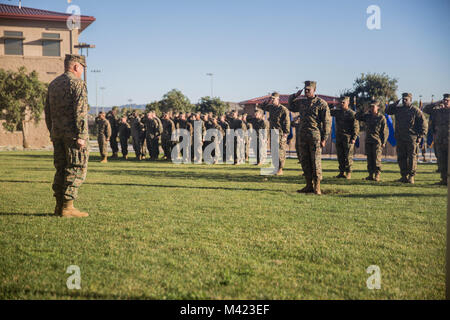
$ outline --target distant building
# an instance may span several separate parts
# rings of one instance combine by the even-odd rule
[[[81,29],[70,30],[67,25],[67,20],[71,15],[69,14],[37,9],[4,4],[0,4],[0,68],[15,71],[22,66],[26,67],[28,72],[35,70],[39,75],[41,81],[48,83],[64,72],[64,59],[66,54],[78,54],[78,37],[89,25],[95,21],[95,17],[85,16],[80,17]],[[19,147],[23,145],[24,135],[27,135],[26,140],[31,148],[40,148],[50,145],[49,135],[43,120],[38,123],[23,123],[23,131],[11,133],[6,132],[0,122],[0,147],[13,146]]]

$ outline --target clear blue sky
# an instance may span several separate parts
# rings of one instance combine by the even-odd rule
[[[446,0],[325,0],[311,1],[289,0],[229,0],[139,1],[73,0],[72,4],[80,5],[83,15],[92,15],[98,20],[82,33],[80,41],[95,44],[97,48],[90,51],[88,61],[90,67],[104,71],[99,77],[99,86],[106,87],[104,100],[106,106],[126,104],[129,98],[140,104],[160,99],[164,93],[174,88],[180,89],[193,103],[203,96],[210,95],[210,79],[205,73],[214,73],[214,94],[224,100],[236,102],[263,95],[274,90],[290,94],[306,80],[318,80],[318,93],[336,95],[346,88],[351,88],[356,77],[365,72],[384,72],[399,80],[399,93],[405,91],[412,92],[417,100],[420,93],[428,101],[433,93],[439,99],[443,93],[450,91],[450,42],[450,1]],[[23,6],[64,12],[68,5],[66,0],[23,0]],[[367,30],[367,7],[374,4],[381,8],[381,30]],[[93,74],[89,74],[91,80],[88,85],[90,104],[95,106],[95,85]],[[17,4],[18,0],[0,0],[3,3]]]

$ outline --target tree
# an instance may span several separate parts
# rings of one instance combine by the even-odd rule
[[[188,112],[193,111],[194,107],[186,96],[180,91],[175,88],[164,95],[163,98],[159,103],[159,110],[162,112],[174,111],[177,112]]]
[[[229,106],[228,103],[225,102],[221,100],[217,97],[213,98],[206,96],[207,97],[202,97],[196,107],[196,111],[203,113],[207,113],[211,112],[215,115],[221,115],[225,113]]]
[[[157,115],[158,116],[159,116],[161,112],[160,107],[160,102],[156,101],[155,101],[146,105],[146,109],[145,107],[146,112],[155,111]]]
[[[6,71],[0,68],[0,118],[5,121],[2,127],[11,132],[22,127],[23,137],[23,147],[27,148],[29,145],[26,139],[26,132],[27,124],[31,121],[39,122],[44,107],[47,91],[47,85],[39,80],[36,70],[28,74],[25,67],[20,67],[17,72],[13,71]]]
[[[388,102],[397,100],[396,92],[398,88],[397,84],[398,80],[394,78],[390,78],[387,74],[370,73],[366,74],[362,73],[360,77],[355,80],[353,87],[353,89],[344,90],[341,95],[342,96],[346,95],[351,97],[351,102],[356,95],[358,108],[363,108],[367,107],[372,99],[377,99],[380,103],[380,109],[384,111],[384,105]]]

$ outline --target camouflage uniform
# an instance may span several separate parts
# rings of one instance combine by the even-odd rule
[[[289,104],[288,109],[293,112],[298,112],[300,117],[300,122],[297,134],[301,135],[300,148],[300,153],[301,157],[300,161],[307,181],[312,180],[320,181],[322,177],[321,160],[321,142],[327,140],[331,130],[331,118],[329,108],[326,101],[316,96],[311,99],[301,97],[297,97],[297,99],[294,94],[289,97]]]
[[[287,137],[290,131],[290,122],[289,111],[286,107],[281,104],[277,106],[272,104],[264,103],[260,105],[261,110],[262,109],[269,112],[270,129],[274,129],[278,130],[279,134],[279,169],[283,169],[285,164],[287,144]]]
[[[46,124],[49,131],[54,148],[54,165],[56,169],[52,188],[57,199],[70,200],[75,200],[78,194],[78,190],[86,178],[89,154],[89,146],[88,121],[87,116],[88,112],[87,91],[85,82],[77,78],[72,72],[66,72],[51,82],[49,86],[45,107]],[[82,139],[86,141],[86,146],[80,149],[77,144],[77,139]]]
[[[358,112],[355,117],[359,121],[365,122],[366,135],[365,144],[365,149],[367,157],[367,167],[368,171],[371,176],[379,174],[381,172],[382,154],[382,146],[386,144],[389,134],[389,129],[388,129],[385,116],[379,113],[376,116],[371,113],[366,113]]]
[[[162,122],[156,117],[150,118],[152,119],[146,118],[143,121],[145,127],[147,147],[151,160],[157,160],[159,156],[159,139],[163,131]]]
[[[111,127],[110,145],[114,156],[117,156],[118,150],[119,152],[117,140],[118,134],[119,124],[119,120],[117,116],[115,115],[113,111],[109,111],[106,116],[106,118],[109,122]]]
[[[402,178],[411,177],[415,177],[417,166],[417,162],[418,144],[420,140],[427,132],[427,122],[422,112],[418,108],[411,105],[409,106],[399,106],[395,103],[390,105],[386,109],[386,114],[395,115],[395,137],[397,141],[397,156]]]
[[[247,129],[245,123],[245,122],[238,118],[234,119],[233,118],[230,124],[230,129],[234,130],[235,137],[234,138],[234,164],[239,164],[244,163],[245,159],[245,137]],[[235,131],[238,130],[242,130],[242,134],[237,134],[239,133]]]
[[[105,119],[96,118],[97,132],[97,137],[99,148],[100,154],[102,158],[106,158],[108,154],[108,146],[107,142],[111,137],[111,126],[109,121]]]
[[[145,127],[141,121],[140,120],[139,116],[134,116],[136,117],[132,117],[130,121],[131,131],[132,140],[133,144],[133,148],[135,152],[136,156],[136,157],[139,161],[144,154],[142,153],[143,149],[143,141],[142,137],[144,134],[144,140],[145,138]]]
[[[119,138],[123,157],[127,157],[128,153],[128,140],[131,134],[131,128],[129,124],[120,122],[118,128],[118,134]]]
[[[179,119],[177,129],[183,129],[187,130],[190,134],[188,138],[189,139],[188,144],[188,145],[192,143],[193,141],[193,131],[194,131],[192,123],[188,120],[184,119]],[[179,154],[179,150],[178,143],[176,146],[178,154]],[[182,155],[184,156],[182,157],[187,159],[187,155]],[[185,150],[185,152],[188,152],[188,150]],[[175,143],[177,143],[176,141]]]
[[[225,120],[226,121],[219,121],[219,125],[221,126],[223,133],[222,143],[223,145],[223,162],[225,162],[227,161],[226,156],[226,133],[230,128],[230,127],[229,123]]]
[[[438,161],[441,177],[442,182],[445,184],[447,183],[448,171],[448,158],[449,130],[450,108],[436,104],[432,104],[424,107],[424,112],[432,116],[433,120],[430,126],[429,130],[431,130],[434,138],[435,147],[439,154]]]
[[[339,164],[339,169],[340,173],[351,173],[352,171],[353,158],[354,146],[351,142],[356,140],[359,134],[359,126],[358,122],[355,118],[355,111],[348,109],[344,110],[340,109],[332,109],[330,112],[331,116],[335,117],[336,129],[336,142],[337,156]]]
[[[171,141],[172,135],[172,134],[175,130],[175,126],[174,122],[170,119],[162,119],[162,124],[163,130],[161,138],[161,142],[164,153],[167,160],[171,160],[171,154],[174,144],[175,143]]]

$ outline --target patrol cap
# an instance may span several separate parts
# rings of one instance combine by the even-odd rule
[[[305,89],[308,88],[314,88],[315,90],[316,86],[316,81],[305,81]]]
[[[344,96],[340,98],[340,100],[341,102],[350,101],[350,97],[348,96]]]
[[[403,93],[402,95],[402,99],[403,98],[409,97],[412,98],[412,93]]]
[[[271,95],[271,97],[275,98],[280,96],[281,95],[277,92],[273,92]]]
[[[443,98],[446,99],[450,99],[450,94],[448,93],[447,93],[443,95]]]
[[[75,62],[79,63],[85,67],[86,67],[86,63],[85,56],[73,54],[66,54],[65,59],[65,64],[67,65],[68,63]]]

